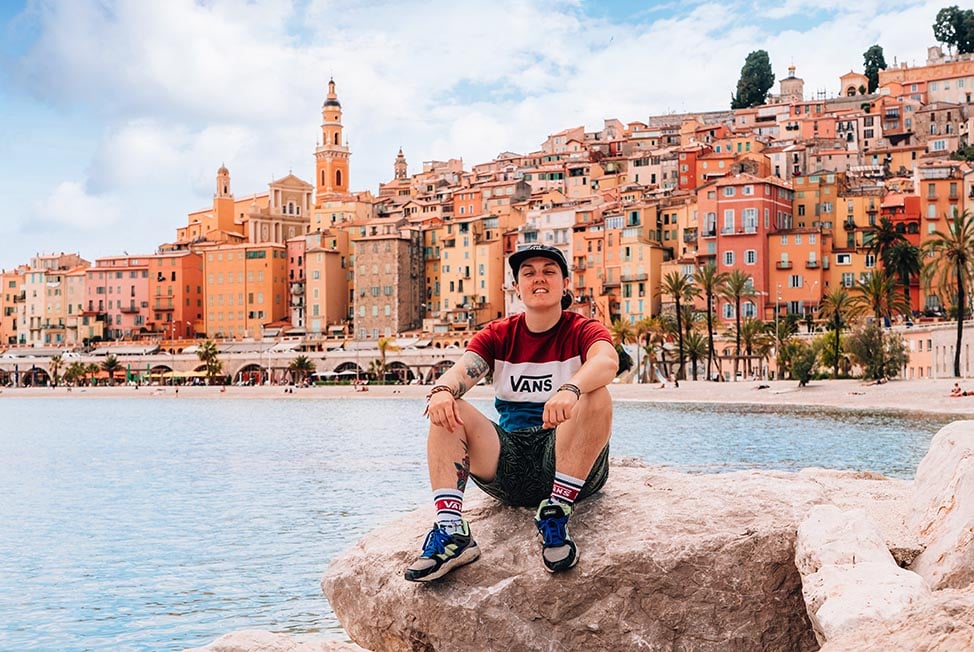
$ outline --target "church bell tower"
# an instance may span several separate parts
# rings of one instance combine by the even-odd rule
[[[322,141],[315,150],[316,167],[315,184],[316,190],[315,201],[316,205],[329,195],[347,194],[349,186],[349,150],[343,139],[341,119],[342,115],[341,105],[337,98],[334,79],[330,79],[328,86],[328,93],[322,108]]]

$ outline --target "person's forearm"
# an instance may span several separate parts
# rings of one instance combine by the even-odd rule
[[[486,362],[479,356],[468,351],[447,371],[435,381],[434,385],[442,385],[450,387],[454,396],[458,398],[464,394],[480,380],[487,373],[488,369]]]

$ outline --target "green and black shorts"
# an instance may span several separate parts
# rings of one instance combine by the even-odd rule
[[[509,432],[494,424],[500,443],[500,451],[496,474],[493,481],[485,482],[471,474],[471,478],[485,493],[506,504],[514,506],[535,507],[550,497],[555,471],[555,429],[539,427]],[[578,501],[593,494],[602,488],[608,478],[608,461],[609,447],[607,443],[596,460],[579,495]]]

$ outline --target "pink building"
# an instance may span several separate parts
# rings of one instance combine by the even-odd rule
[[[87,270],[85,293],[85,315],[95,317],[104,322],[104,338],[113,340],[137,338],[144,332],[149,312],[149,256],[119,256],[96,259],[94,266]]]

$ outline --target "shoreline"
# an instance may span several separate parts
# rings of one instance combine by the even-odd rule
[[[799,389],[797,381],[750,381],[730,382],[682,381],[679,387],[660,388],[659,384],[611,384],[609,388],[614,400],[656,403],[711,403],[795,407],[821,407],[862,410],[889,410],[938,414],[974,415],[974,396],[949,397],[950,391],[957,379],[924,379],[920,380],[893,380],[879,385],[863,383],[859,380],[816,380]],[[294,387],[293,392],[286,392],[284,386],[180,386],[177,393],[172,386],[134,386],[59,388],[3,388],[0,392],[0,400],[48,398],[209,399],[232,398],[300,400],[317,399],[363,399],[390,398],[423,400],[431,387],[427,385],[367,385],[368,391],[357,391],[350,385]],[[467,393],[468,398],[489,399],[494,395],[489,386],[477,386]]]

